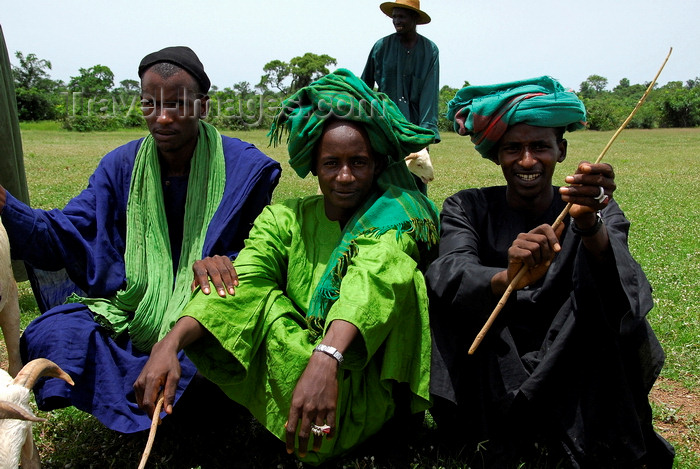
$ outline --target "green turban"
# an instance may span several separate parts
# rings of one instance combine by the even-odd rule
[[[454,122],[455,131],[462,135],[470,135],[477,151],[484,157],[498,163],[494,147],[510,126],[520,123],[542,127],[563,127],[570,132],[586,126],[586,111],[584,105],[572,90],[567,90],[556,80],[547,76],[537,78],[485,86],[469,86],[460,90],[448,104],[447,118]]]
[[[354,241],[360,236],[379,236],[395,229],[397,238],[404,233],[429,249],[437,244],[439,237],[439,213],[434,203],[418,190],[404,160],[405,155],[421,150],[434,141],[435,136],[433,132],[408,122],[395,104],[384,94],[375,92],[348,70],[340,69],[321,78],[284,101],[270,131],[271,143],[278,143],[284,130],[288,132],[289,165],[303,178],[310,172],[316,145],[322,134],[326,119],[348,120],[363,124],[374,152],[387,158],[387,165],[376,181],[377,189],[344,226],[342,237],[330,258],[328,265],[313,294],[307,314],[307,321],[313,336],[322,333],[327,313],[339,296],[342,279],[358,248]]]
[[[333,118],[361,122],[368,134],[373,150],[396,161],[422,149],[434,142],[434,132],[408,122],[395,104],[383,93],[375,92],[349,70],[339,69],[300,90],[284,101],[270,131],[271,140],[274,144],[278,144],[285,129],[288,133],[288,150],[290,158],[289,164],[302,179],[310,172],[315,146],[322,133],[326,119]]]

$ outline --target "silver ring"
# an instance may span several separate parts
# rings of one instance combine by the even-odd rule
[[[598,196],[593,198],[599,203],[604,203],[608,196],[604,193],[604,188],[601,186],[599,186],[600,192]]]
[[[319,426],[315,424],[311,424],[311,432],[316,436],[322,436],[326,434],[330,433],[330,427],[329,425],[325,425]]]

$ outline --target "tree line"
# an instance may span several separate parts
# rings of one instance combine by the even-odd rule
[[[113,72],[107,66],[98,64],[88,68],[80,68],[77,76],[71,77],[68,83],[50,78],[51,62],[30,53],[25,55],[18,50],[15,54],[19,64],[12,69],[20,121],[59,120],[66,129],[79,131],[104,130],[133,127],[144,127],[139,98],[140,86],[138,80],[123,80],[115,87]],[[281,101],[297,90],[328,73],[338,63],[332,56],[307,53],[289,61],[273,60],[264,65],[260,81],[254,85],[244,80],[222,90],[213,85],[210,91],[210,121],[219,127],[236,130],[268,126]],[[628,128],[693,127],[700,126],[700,76],[685,82],[675,81],[653,88],[645,104],[629,124]],[[599,75],[590,75],[580,86],[577,94],[585,103],[588,113],[588,127],[592,130],[612,130],[618,127],[634,107],[649,84],[631,84],[629,79],[624,78],[609,91],[607,78]],[[439,95],[439,127],[441,131],[453,131],[452,125],[445,117],[448,101],[453,98],[458,89],[446,85],[441,88]]]

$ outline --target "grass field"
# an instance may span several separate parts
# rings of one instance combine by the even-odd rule
[[[603,160],[614,165],[618,187],[615,197],[631,221],[630,249],[645,270],[654,289],[655,305],[649,318],[667,354],[666,366],[662,372],[663,382],[687,394],[697,396],[700,389],[700,310],[700,212],[698,204],[700,197],[700,129],[625,130]],[[89,175],[105,153],[121,144],[144,135],[144,131],[124,131],[105,133],[67,133],[51,126],[24,125],[22,131],[26,169],[32,205],[39,208],[59,208],[86,186]],[[136,466],[145,442],[145,435],[129,436],[117,435],[104,429],[92,419],[75,410],[67,409],[45,415],[50,421],[34,426],[45,467],[113,467]],[[503,183],[500,168],[478,156],[467,138],[446,132],[441,143],[430,148],[437,179],[429,186],[429,196],[440,206],[445,198],[461,189]],[[700,468],[698,414],[684,415],[684,409],[673,408],[663,402],[654,402],[656,424],[674,424],[683,419],[684,431],[672,441],[677,450],[676,468]],[[300,180],[287,165],[285,148],[269,148],[263,129],[234,134],[256,145],[272,157],[283,162],[283,177],[274,197],[276,201],[317,192],[315,179]],[[569,156],[555,172],[555,184],[562,184],[564,176],[571,173],[580,160],[595,160],[613,132],[584,132],[569,133]],[[150,467],[218,467],[211,455],[197,459],[196,441],[188,441],[190,450],[185,452],[157,438]],[[254,423],[245,422],[238,439],[220,450],[225,462],[220,467],[247,467],[232,463],[227,451],[251,459],[250,435],[258,441],[266,440]],[[414,448],[409,467],[464,467],[438,455],[428,436],[421,447]],[[380,461],[367,452],[339,462],[343,467],[408,467]],[[27,282],[21,284],[23,327],[38,313]],[[284,456],[281,446],[273,446],[281,454],[275,461],[276,467],[296,467],[294,460]],[[533,463],[524,467],[544,467]]]

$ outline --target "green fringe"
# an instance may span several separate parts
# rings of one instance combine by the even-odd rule
[[[317,339],[323,331],[327,314],[332,306],[339,297],[340,286],[352,259],[360,251],[356,243],[353,239],[337,260],[330,273],[330,283],[328,287],[318,287],[311,302],[317,308],[310,309],[307,315],[307,322],[313,340]],[[430,220],[412,218],[396,225],[384,227],[375,227],[364,230],[357,236],[366,236],[379,237],[392,230],[396,230],[397,241],[403,234],[412,234],[415,240],[425,243],[429,249],[439,241],[439,228]]]

